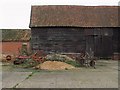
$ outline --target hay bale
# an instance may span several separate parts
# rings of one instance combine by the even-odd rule
[[[36,66],[37,69],[50,70],[61,70],[70,69],[74,69],[75,67],[66,63],[57,61],[47,61],[43,63]]]

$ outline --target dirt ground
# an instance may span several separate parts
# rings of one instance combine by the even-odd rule
[[[2,66],[2,78],[3,80],[2,84],[3,88],[118,88],[118,61],[108,60],[98,60],[96,64],[96,69],[94,69],[91,67],[88,68],[82,67],[71,70],[52,71],[38,70],[30,69],[26,69],[15,67],[14,67],[11,65],[6,65]],[[11,83],[6,83],[9,81],[11,81]]]

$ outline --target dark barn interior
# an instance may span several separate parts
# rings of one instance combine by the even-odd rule
[[[90,53],[91,51],[94,52],[94,56],[97,57],[111,58],[112,57],[114,53],[120,53],[120,44],[119,39],[120,33],[117,19],[118,7],[116,6],[91,6],[93,7],[87,6],[33,6],[32,8],[30,25],[32,37],[31,42],[31,48],[33,52],[37,51],[38,50],[43,50],[49,53],[53,52],[58,53],[77,53],[86,52]]]

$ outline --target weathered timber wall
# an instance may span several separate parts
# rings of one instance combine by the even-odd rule
[[[76,29],[72,28],[34,28],[36,29],[32,30],[32,49],[35,50],[40,49],[50,52],[50,51],[53,52],[73,52],[78,53],[82,51],[83,50],[85,50],[85,41],[84,30],[83,30],[79,28],[74,28]]]
[[[83,28],[65,27],[43,27],[39,28],[32,28],[32,39],[31,44],[33,52],[34,51],[43,49],[41,50],[43,50],[47,52],[66,53],[79,53],[83,51],[90,53],[90,50],[94,52],[94,56],[101,57],[110,57],[112,56],[114,52],[119,52],[118,48],[119,46],[119,42],[118,37],[120,33],[117,32],[119,32],[119,28]]]

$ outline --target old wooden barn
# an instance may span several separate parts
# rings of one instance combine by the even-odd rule
[[[92,51],[94,52],[94,56],[99,57],[111,57],[115,53],[119,53],[120,51],[120,44],[118,40],[120,34],[118,22],[118,6],[66,6],[63,5],[59,6],[32,6],[31,11],[30,25],[32,36],[31,43],[31,47],[33,51],[33,52],[37,50],[43,50],[49,53],[49,52],[64,53],[78,53],[85,52],[85,51],[89,53]]]

